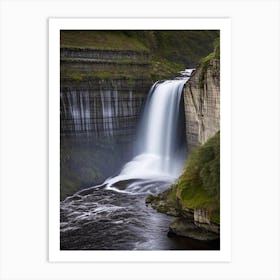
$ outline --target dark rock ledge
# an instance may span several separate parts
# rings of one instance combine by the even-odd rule
[[[146,203],[159,212],[172,216],[177,217],[169,226],[168,236],[172,237],[174,235],[191,238],[193,239],[206,241],[207,240],[214,240],[219,238],[220,226],[210,222],[208,214],[206,210],[202,208],[193,209],[183,208],[178,200],[172,196],[173,190],[171,186],[171,188],[160,194],[156,196],[151,195],[146,198]]]

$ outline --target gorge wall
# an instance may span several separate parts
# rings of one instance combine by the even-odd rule
[[[190,149],[195,146],[203,144],[219,130],[220,130],[220,60],[214,58],[200,65],[193,74],[185,86],[184,93],[184,98],[186,121],[186,136],[188,148]]]
[[[64,30],[60,31],[60,127],[61,199],[83,187],[103,182],[105,178],[114,174],[133,156],[133,142],[142,106],[152,84],[158,80],[171,79],[186,67],[193,68],[197,61],[211,50],[213,39],[218,36],[218,31],[125,31]],[[186,87],[185,94],[185,107],[187,118],[187,137],[189,145],[196,145],[203,142],[208,136],[209,127],[211,126],[209,101],[205,92],[199,88],[194,92],[201,81],[195,77],[200,70],[198,69]],[[187,90],[191,83],[193,95],[190,105],[188,105],[190,96]],[[204,119],[202,113],[209,107],[209,113]],[[206,85],[207,89],[212,85],[208,80],[208,73]]]
[[[220,230],[220,126],[220,61],[216,50],[208,60],[209,56],[199,65],[185,85],[183,94],[184,98],[184,104],[186,131],[186,137],[188,149],[188,157],[183,172],[173,185],[164,192],[156,196],[151,196],[147,198],[146,202],[151,204],[152,207],[161,212],[178,217],[169,225],[169,231],[171,235],[173,234],[203,240],[218,239]]]
[[[142,105],[152,83],[148,75],[150,71],[149,52],[142,50],[117,50],[74,47],[61,47],[60,52],[60,160],[61,164],[60,173],[60,195],[62,199],[82,188],[102,183],[105,179],[115,173],[133,156],[133,144],[138,119]]]
[[[138,115],[145,97],[147,94],[152,82],[146,75],[149,71],[150,67],[149,58],[149,53],[144,51],[98,50],[93,49],[69,48],[61,48],[61,77],[60,92],[61,136],[72,135],[89,135],[94,137],[107,136],[117,136],[126,135],[126,137],[133,136]]]
[[[178,72],[186,67],[193,68],[200,58],[208,54],[212,48],[213,40],[220,35],[218,30],[182,31],[154,31],[150,30],[142,31],[124,30],[120,31],[74,30],[61,30],[60,35],[61,114],[61,135],[84,133],[94,135],[103,135],[122,134],[127,129],[128,134],[135,125],[136,117],[139,113],[141,105],[152,84],[158,80],[174,78]],[[196,127],[194,120],[189,123],[193,126],[188,133],[189,138],[196,138],[196,134],[203,138],[203,128],[201,133],[196,133],[196,129],[200,129],[204,126],[203,120],[199,120],[201,124]],[[190,143],[197,141],[190,139]]]

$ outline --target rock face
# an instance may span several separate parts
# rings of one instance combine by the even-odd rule
[[[62,200],[69,195],[84,187],[100,184],[107,178],[118,172],[120,168],[133,156],[133,143],[137,122],[142,105],[152,83],[147,77],[150,67],[148,59],[149,53],[144,51],[99,50],[90,48],[62,47],[60,59],[60,160],[61,164],[60,173],[60,194]]]
[[[196,146],[201,146],[206,143],[208,139],[217,134],[220,129],[220,60],[213,58],[208,61],[201,64],[186,83],[184,90],[184,102],[186,125],[186,135],[188,150]],[[206,209],[201,206],[187,207],[178,190],[177,182],[169,189],[155,197],[148,197],[147,202],[155,209],[161,212],[178,217],[175,221],[170,224],[169,233],[201,240],[210,240],[219,238],[220,230],[220,225],[211,219],[211,209]]]
[[[141,107],[151,85],[151,81],[144,76],[149,70],[150,65],[148,61],[149,57],[149,52],[139,51],[101,50],[77,48],[68,48],[62,47],[60,60],[61,71],[60,98],[61,132],[61,136],[72,135],[88,135],[95,137],[103,137],[126,136],[127,139],[134,134],[137,120]]]
[[[146,203],[151,205],[151,207],[155,209],[159,212],[176,217],[178,217],[169,225],[169,235],[172,236],[172,234],[195,239],[200,240],[211,240],[218,239],[220,231],[220,226],[210,221],[210,214],[208,210],[204,208],[198,208],[192,209],[184,207],[180,202],[179,198],[174,198],[174,192],[176,189],[174,185],[170,188],[156,196],[151,195],[146,198]]]
[[[206,142],[206,140],[215,134],[220,128],[220,61],[217,59],[211,59],[209,62],[198,67],[186,84],[184,91],[184,98],[186,122],[186,135],[188,148],[200,145]]]
[[[202,223],[206,224],[210,224],[210,218],[209,211],[206,210],[208,209],[200,208],[195,208],[194,211],[194,222]]]
[[[204,208],[195,208],[194,211],[194,217],[193,215],[194,224],[201,228],[206,230],[210,232],[213,232],[219,234],[220,230],[220,229],[219,225],[210,222],[210,215],[208,210]]]
[[[109,82],[105,81],[95,80],[82,83],[76,82],[74,86],[67,86],[64,84],[61,89],[60,97],[61,125],[61,135],[79,135],[84,134],[96,137],[105,136],[112,137],[110,136],[132,135],[136,128],[136,122],[147,91],[146,87],[136,87],[138,81],[134,81],[133,85],[127,85],[126,81],[114,80]]]
[[[199,226],[192,222],[188,219],[184,218],[176,218],[169,226],[169,234],[172,233],[181,236],[195,239],[200,240],[214,240],[218,238],[219,237],[216,233],[205,228],[205,229]]]
[[[61,59],[66,59],[64,60],[71,59],[90,59],[103,60],[101,61],[108,60],[137,60],[135,61],[147,60],[151,57],[148,51],[144,51],[122,50],[111,50],[95,49],[91,48],[65,47],[61,47],[60,49],[60,53]]]

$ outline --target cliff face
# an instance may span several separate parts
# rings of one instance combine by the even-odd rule
[[[220,175],[219,171],[220,167],[220,135],[218,131],[214,136],[207,140],[203,145],[193,148],[189,154],[184,171],[174,184],[170,188],[156,196],[149,196],[146,201],[154,208],[159,211],[179,218],[170,224],[170,232],[179,235],[202,240],[219,238],[220,226]]]
[[[61,88],[60,92],[61,128],[61,135],[78,134],[85,134],[96,137],[103,136],[116,136],[125,135],[128,137],[133,136],[136,125],[137,118],[142,104],[151,84],[151,80],[146,77],[146,73],[150,72],[149,53],[145,51],[97,50],[95,49],[71,48],[62,47],[61,50]]]
[[[131,136],[135,133],[137,119],[143,102],[148,90],[148,86],[137,87],[138,81],[134,81],[129,85],[125,80],[115,80],[109,81],[94,80],[86,82],[77,82],[72,85],[68,84],[64,84],[61,88],[60,99],[61,109],[61,136],[72,135],[79,135],[84,134],[94,138],[108,136],[108,137],[125,135],[127,137]]]
[[[120,167],[129,159],[132,153],[132,145],[140,110],[151,86],[154,81],[173,77],[186,66],[191,67],[201,57],[208,53],[211,47],[213,39],[218,36],[218,31],[99,31],[64,30],[60,32],[60,124],[61,146],[61,189],[65,189],[68,195],[83,186],[101,182],[105,178],[117,172]],[[216,117],[211,115],[210,102],[216,103],[208,98],[208,93],[211,86],[215,92],[215,83],[210,80],[214,78],[213,71],[206,70],[205,81],[201,81],[199,71],[203,72],[205,68],[197,70],[186,87],[185,96],[185,107],[187,119],[187,137],[189,146],[197,145],[209,137],[218,125],[211,122]],[[192,96],[188,92],[188,88],[191,88]],[[204,89],[199,88],[202,83]],[[94,165],[95,171],[91,172]],[[77,142],[77,136],[81,136]],[[111,164],[109,169],[107,163]]]
[[[217,59],[211,59],[210,61],[198,67],[198,68],[186,84],[184,91],[184,98],[186,122],[186,134],[188,149],[200,145],[206,142],[206,140],[213,136],[220,128],[220,61]]]
[[[133,143],[137,122],[142,105],[152,83],[151,79],[146,74],[150,72],[149,53],[143,50],[101,50],[90,48],[68,47],[62,47],[60,59],[60,156],[61,163],[60,176],[61,200],[83,187],[90,186],[101,183],[107,178],[118,171],[131,156],[133,149]]]
[[[187,82],[184,89],[184,103],[186,123],[186,136],[189,153],[185,168],[181,175],[171,188],[162,193],[157,196],[148,197],[147,203],[151,203],[151,206],[161,212],[178,217],[175,221],[171,223],[169,229],[171,234],[179,235],[202,240],[215,239],[219,237],[220,227],[220,203],[219,199],[220,183],[220,138],[219,134],[220,126],[220,59],[212,58],[206,60],[200,65]]]

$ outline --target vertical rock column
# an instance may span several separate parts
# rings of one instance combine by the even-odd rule
[[[188,148],[189,148],[205,143],[207,139],[214,135],[220,128],[220,61],[217,59],[212,59],[206,64],[200,65],[185,85],[184,94],[184,101],[186,121],[186,136]]]

